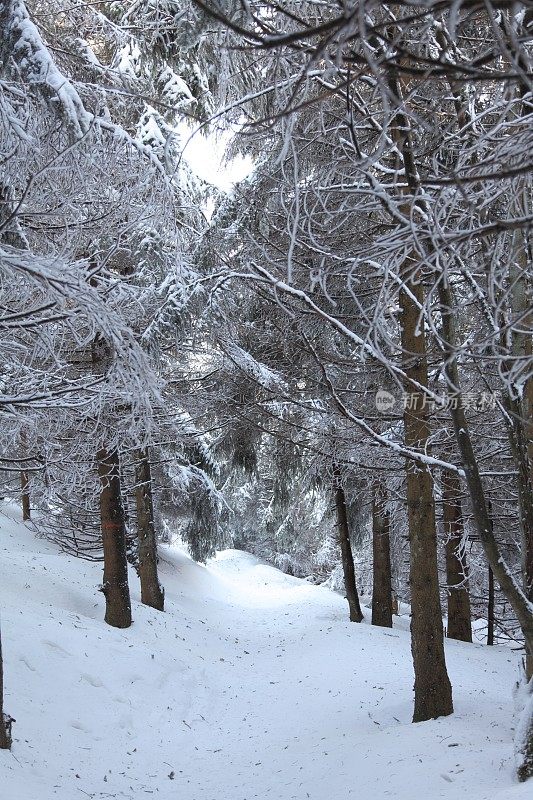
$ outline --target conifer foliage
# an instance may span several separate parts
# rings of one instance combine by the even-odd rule
[[[533,776],[533,431],[532,82],[533,8],[529,0],[401,3],[135,0],[73,3],[63,0],[0,0],[0,477],[3,499],[20,503],[23,522],[70,554],[102,563],[106,624],[126,630],[133,622],[131,582],[139,577],[141,603],[163,613],[166,599],[158,570],[161,543],[178,542],[204,564],[222,547],[243,548],[292,575],[341,591],[350,621],[392,628],[401,603],[409,605],[414,680],[414,723],[451,715],[454,707],[444,636],[471,644],[484,618],[492,639],[524,649],[516,748],[520,781]],[[247,157],[251,174],[225,192],[198,176],[188,156],[191,139],[205,135],[229,141],[227,158]],[[3,708],[3,661],[0,641],[0,749],[10,748],[12,720]]]

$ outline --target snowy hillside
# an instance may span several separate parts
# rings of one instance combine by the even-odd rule
[[[5,506],[0,523],[0,602],[5,665],[6,710],[15,717],[13,752],[0,752],[0,797],[12,800],[157,797],[161,800],[314,800],[345,798],[412,800],[419,799],[521,800],[531,796],[530,785],[517,785],[513,779],[511,687],[517,676],[517,658],[511,650],[447,642],[447,655],[457,712],[452,717],[411,725],[413,679],[407,618],[398,619],[392,631],[349,623],[344,599],[328,590],[285,575],[240,551],[225,551],[203,568],[175,548],[162,549],[161,577],[166,589],[167,611],[162,614],[140,605],[134,593],[134,625],[123,632],[103,624],[103,596],[97,591],[102,566],[69,558],[38,538],[19,522],[15,506]]]

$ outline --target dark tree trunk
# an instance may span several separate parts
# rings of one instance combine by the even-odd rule
[[[372,624],[385,627],[392,627],[392,584],[390,554],[390,520],[388,511],[385,505],[386,499],[385,490],[382,484],[376,483],[374,487],[372,516],[373,526],[373,582],[372,605]]]
[[[487,631],[487,645],[491,646],[494,645],[494,575],[491,567],[489,564],[488,571],[488,601],[487,620],[488,624]]]
[[[22,470],[20,474],[21,489],[22,521],[27,521],[31,519],[30,497],[29,490],[29,479],[28,472]]]
[[[125,629],[131,625],[131,606],[128,582],[125,527],[120,482],[120,466],[118,453],[116,449],[110,451],[103,447],[97,455],[100,484],[100,515],[104,557],[103,591],[106,601],[105,621],[112,626]]]
[[[350,620],[354,622],[361,622],[363,618],[356,585],[355,570],[350,538],[346,501],[345,495],[338,470],[336,467],[334,473],[334,483],[339,541],[340,545],[346,595],[349,606]]]
[[[459,478],[452,471],[444,470],[442,479],[443,487],[443,517],[445,542],[448,606],[448,618],[447,637],[472,643],[471,609],[468,582],[468,568],[464,544],[464,529],[461,502]]]
[[[447,358],[445,370],[449,386],[456,396],[456,401],[451,407],[451,414],[454,426],[456,442],[460,453],[470,497],[473,516],[481,543],[488,562],[503,592],[510,603],[520,624],[528,652],[533,652],[533,616],[527,596],[514,579],[501,555],[499,546],[494,535],[493,527],[476,456],[463,404],[460,379],[456,356],[456,341],[453,298],[449,284],[442,279],[439,284],[440,309],[442,314],[444,338],[443,342]]]
[[[406,465],[408,523],[410,546],[411,628],[411,642],[415,676],[415,704],[413,721],[417,722],[448,715],[453,712],[452,691],[446,668],[444,649],[444,633],[440,601],[435,514],[433,495],[433,480],[428,468],[418,466],[410,461]],[[419,317],[419,308],[425,303],[421,283],[406,272],[407,291],[400,291],[402,346],[404,353],[404,368],[408,378],[404,388],[412,402],[407,403],[404,413],[405,443],[411,449],[425,452],[430,431],[423,393],[413,389],[413,385],[428,386],[425,335]]]
[[[149,456],[146,450],[141,450],[137,452],[136,475],[136,500],[138,539],[138,569],[141,586],[141,602],[159,611],[164,611],[164,591],[158,580],[157,557],[157,543],[154,520],[151,474]]]
[[[11,735],[10,731],[11,725],[11,719],[4,713],[3,700],[3,658],[2,653],[1,630],[0,633],[0,749],[10,749],[11,745]]]
[[[411,625],[411,644],[415,676],[415,704],[413,721],[418,722],[453,713],[452,689],[447,672],[444,649],[444,633],[440,600],[435,513],[433,494],[433,479],[428,467],[408,460],[406,467],[408,525],[410,545]],[[405,376],[404,389],[412,402],[406,403],[403,416],[405,444],[409,449],[423,453],[427,452],[430,428],[424,388],[428,386],[428,374],[425,327],[422,311],[425,306],[424,289],[419,265],[423,257],[414,250],[404,261],[401,275],[404,285],[399,294],[401,318],[401,343]],[[416,193],[420,184],[413,154],[413,146],[408,117],[402,109],[403,93],[397,76],[389,73],[389,86],[392,95],[398,99],[391,131],[392,137],[401,154],[407,185],[406,194]],[[408,198],[401,208],[408,218],[412,214],[413,201]]]
[[[511,423],[509,432],[513,456],[517,464],[518,494],[522,540],[523,592],[531,607],[533,600],[533,379],[529,374],[529,367],[533,353],[533,342],[531,334],[532,314],[532,288],[529,273],[531,254],[529,238],[520,227],[512,233],[513,245],[510,253],[509,280],[512,313],[515,318],[510,326],[505,314],[502,323],[506,330],[511,332],[512,356],[505,382],[509,390],[504,398]],[[459,408],[452,416],[474,510],[474,516],[485,554],[489,563],[489,604],[494,591],[493,582],[494,574],[517,616],[524,634],[526,649],[526,676],[529,681],[533,676],[533,617],[499,556],[499,547],[494,537],[488,511],[468,429],[462,425],[466,420],[463,410]],[[456,340],[452,315],[452,291],[442,280],[439,289],[449,359],[447,372],[454,391],[461,392],[454,349]],[[473,138],[472,117],[463,99],[460,85],[450,80],[458,117],[458,130],[466,137],[465,148]],[[510,200],[512,211],[518,217],[528,216],[531,209],[530,196],[523,185],[517,188]],[[529,84],[519,81],[516,86],[518,96],[522,102],[521,115],[528,116],[532,109]],[[529,10],[516,27],[516,36],[524,36],[533,19],[533,13]],[[442,31],[438,31],[436,37],[445,53],[450,43]],[[512,376],[521,360],[528,366],[519,370],[519,388]],[[518,62],[521,69],[527,68],[527,58],[519,52]],[[508,341],[506,332],[501,338],[502,352],[506,351]],[[533,754],[533,718],[530,733],[530,755]],[[492,635],[487,637],[493,639],[494,619],[492,609]]]
[[[519,517],[521,536],[521,550],[523,585],[524,592],[530,602],[533,602],[533,491],[531,457],[532,444],[531,439],[531,423],[526,417],[531,415],[531,396],[533,383],[530,379],[525,385],[522,398],[514,397],[509,393],[504,399],[504,405],[511,421],[509,432],[511,448],[517,469],[517,478]],[[526,675],[529,680],[533,675],[533,655],[526,646]]]

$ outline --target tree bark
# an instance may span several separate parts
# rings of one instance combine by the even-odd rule
[[[533,288],[531,282],[532,251],[530,233],[525,229],[518,229],[513,234],[513,246],[510,271],[511,310],[516,320],[512,327],[512,350],[513,360],[519,367],[518,373],[510,386],[513,402],[517,407],[512,418],[515,430],[516,456],[518,455],[518,478],[521,533],[523,590],[530,603],[533,603],[533,377],[530,373],[533,354],[532,328],[533,324]],[[531,195],[527,178],[513,198],[514,211],[518,217],[531,214]],[[518,90],[522,103],[522,115],[527,118],[533,111],[529,84],[521,81]],[[518,34],[524,36],[533,23],[533,14],[529,9],[520,22],[515,20]],[[533,679],[533,649],[527,643],[525,667],[527,680]],[[520,67],[526,63],[524,56],[520,53]]]
[[[452,691],[445,662],[443,621],[440,600],[435,512],[433,494],[433,479],[430,470],[409,460],[406,464],[408,526],[410,545],[411,625],[411,644],[415,676],[415,704],[413,722],[422,721],[453,713]],[[427,451],[430,432],[428,413],[424,389],[428,386],[428,371],[423,312],[425,299],[421,273],[419,268],[420,256],[414,252],[405,258],[402,270],[403,285],[399,293],[401,341],[405,377],[404,390],[410,399],[405,405],[403,418],[405,443],[411,450]],[[420,183],[413,154],[412,137],[408,118],[404,110],[403,94],[398,78],[389,72],[389,87],[397,102],[391,133],[399,152],[407,183],[405,194],[416,193]],[[414,200],[407,198],[401,209],[407,217],[411,216]]]
[[[356,584],[354,561],[351,545],[345,494],[338,469],[334,467],[334,483],[339,541],[341,552],[346,598],[349,604],[350,620],[354,622],[362,622],[363,616],[360,605]]]
[[[372,605],[372,625],[392,628],[392,584],[390,554],[390,520],[388,511],[385,506],[386,498],[385,490],[382,484],[378,482],[374,485],[372,514],[373,528],[373,582]]]
[[[124,515],[121,495],[119,454],[116,449],[110,451],[104,447],[97,453],[98,471],[100,482],[100,513],[104,560],[103,592],[106,600],[105,622],[114,627],[125,628],[130,626],[132,621],[130,596],[128,582],[128,572]]]
[[[443,491],[443,514],[446,562],[448,605],[448,616],[447,637],[472,643],[471,609],[468,582],[468,567],[464,545],[464,529],[460,493],[460,484],[458,476],[449,470],[445,470],[442,477]]]
[[[157,541],[155,529],[152,491],[151,470],[148,452],[140,449],[137,453],[136,472],[136,501],[138,540],[138,569],[141,586],[141,599],[142,603],[160,611],[164,611],[164,591],[159,582],[158,575]]]
[[[3,659],[2,652],[1,629],[0,632],[0,749],[10,749],[11,745],[11,738],[10,731],[11,719],[6,716],[4,712],[3,697]]]
[[[449,386],[454,395],[451,411],[456,440],[463,465],[470,496],[473,515],[479,537],[487,560],[504,594],[510,603],[520,624],[523,633],[527,651],[533,653],[533,615],[529,601],[524,591],[516,582],[501,554],[493,532],[493,528],[476,457],[462,400],[460,380],[456,357],[456,337],[453,316],[453,303],[451,290],[444,276],[439,283],[440,308],[443,322],[443,344],[447,357],[445,369]]]
[[[513,456],[517,469],[519,520],[521,539],[521,555],[523,590],[529,602],[533,604],[533,474],[532,470],[533,444],[533,402],[532,397],[533,379],[527,379],[521,398],[517,387],[504,398],[504,405],[511,421],[509,428],[509,437]],[[533,650],[526,646],[526,676],[529,681],[533,676]],[[513,350],[513,357],[524,358],[524,351]],[[531,340],[525,351],[531,350]]]
[[[489,563],[488,570],[488,596],[487,619],[487,646],[493,646],[494,644],[494,576],[492,568]]]
[[[415,704],[413,721],[417,722],[451,714],[453,710],[452,692],[445,661],[443,624],[440,602],[435,514],[433,495],[433,479],[428,469],[419,467],[414,462],[406,462],[407,503],[410,549],[411,623],[411,643],[415,674]],[[419,312],[424,300],[422,287],[411,275],[405,274],[406,288],[400,292],[402,343],[404,355],[404,369],[409,380],[404,386],[411,399],[404,411],[405,444],[412,449],[425,452],[430,432],[424,394],[419,391],[413,392],[413,385],[428,386],[425,334],[419,320]]]
[[[523,388],[522,396],[520,396],[520,387],[515,385],[504,394],[503,403],[509,419],[508,430],[511,450],[517,469],[517,477],[519,520],[521,539],[521,557],[523,590],[529,601],[533,603],[533,495],[532,452],[533,443],[532,434],[532,403],[531,398],[533,381],[528,379]],[[531,355],[531,334],[527,337],[529,341],[527,345],[520,346],[520,341],[526,338],[521,334],[513,333],[513,360],[529,359]],[[526,674],[528,681],[533,675],[533,651],[526,646]]]
[[[27,521],[31,519],[30,497],[29,490],[29,479],[28,472],[24,470],[20,472],[22,516],[23,521]]]
[[[511,311],[519,322],[511,327],[511,350],[513,357],[509,364],[512,374],[521,363],[525,366],[509,381],[505,381],[508,391],[506,409],[512,421],[509,432],[513,456],[517,464],[522,557],[523,584],[520,590],[502,559],[495,539],[469,431],[461,426],[466,419],[462,405],[451,413],[464,466],[470,495],[476,497],[474,512],[476,524],[489,565],[489,599],[494,600],[493,587],[491,596],[490,586],[495,574],[506,597],[510,602],[521,624],[526,644],[526,675],[529,680],[533,675],[533,616],[530,609],[533,602],[533,378],[529,375],[533,346],[531,330],[532,320],[532,297],[530,277],[531,251],[529,238],[521,228],[513,232],[510,259],[510,279]],[[452,390],[460,395],[459,374],[455,354],[455,328],[452,316],[452,291],[443,278],[439,289],[441,308],[443,314],[449,367],[447,371]],[[458,84],[449,79],[455,102],[458,119],[458,130],[466,134],[465,148],[473,135],[470,111]],[[516,217],[527,217],[531,209],[530,193],[525,182],[510,199]],[[516,88],[522,103],[521,115],[528,117],[533,109],[530,97],[530,85],[524,81],[517,81]],[[517,37],[523,36],[531,25],[533,15],[530,9],[523,17],[514,19]],[[443,28],[436,36],[444,53],[450,43]],[[530,68],[523,53],[517,52],[518,61],[522,70]],[[508,320],[502,320],[501,329],[508,330]],[[507,347],[507,343],[502,335],[503,352]],[[513,106],[514,116],[518,110]],[[492,610],[492,628],[494,623]]]

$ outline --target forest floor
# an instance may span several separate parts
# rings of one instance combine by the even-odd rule
[[[0,603],[4,649],[6,709],[15,719],[13,752],[0,752],[0,796],[9,800],[81,800],[85,797],[172,800],[331,800],[350,798],[410,800],[524,800],[531,797],[532,786],[516,784],[513,777],[512,732],[513,715],[512,688],[518,674],[518,655],[505,648],[447,642],[447,659],[454,691],[455,715],[412,726],[412,670],[407,617],[396,618],[393,631],[348,622],[344,598],[324,588],[287,576],[242,551],[223,551],[205,567],[195,564],[183,552],[170,547],[162,548],[161,577],[166,589],[166,614],[140,606],[136,578],[132,573],[134,625],[126,631],[112,629],[103,623],[103,596],[97,591],[102,566],[68,557],[20,523],[14,506],[5,505],[0,520]]]

